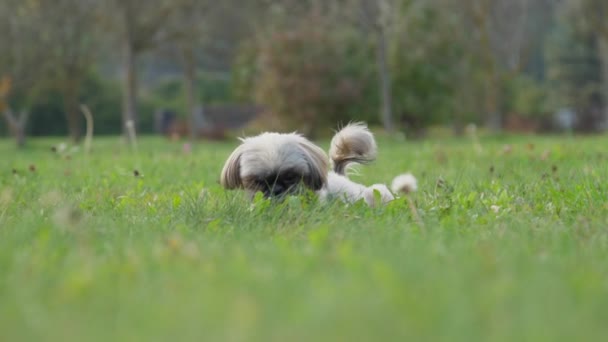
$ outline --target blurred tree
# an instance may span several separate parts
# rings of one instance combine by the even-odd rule
[[[226,50],[230,49],[229,45],[236,45],[249,26],[250,20],[248,20],[250,5],[240,3],[234,0],[225,0],[221,2],[194,0],[180,0],[177,4],[176,12],[169,22],[174,32],[181,32],[180,36],[169,45],[175,45],[183,71],[184,87],[186,106],[191,128],[190,133],[192,140],[196,139],[206,128],[207,120],[204,114],[204,107],[201,103],[200,88],[197,81],[198,67],[201,64],[199,54],[210,55],[213,51],[217,56],[226,54],[218,51],[217,45],[221,46]]]
[[[6,94],[6,103],[17,112],[32,113],[27,133],[64,135],[66,126],[72,138],[78,139],[82,128],[81,114],[75,109],[79,101],[100,102],[94,113],[108,125],[119,120],[106,119],[116,110],[116,96],[111,79],[114,65],[123,64],[123,104],[122,127],[127,120],[151,127],[151,115],[138,117],[137,109],[152,113],[157,105],[169,103],[189,116],[193,126],[199,127],[204,120],[203,104],[210,99],[212,84],[226,86],[227,76],[232,75],[240,101],[260,100],[283,119],[298,126],[316,135],[315,128],[353,119],[383,124],[388,130],[399,127],[417,130],[431,124],[451,122],[460,127],[469,120],[484,121],[490,126],[499,127],[505,115],[513,111],[529,114],[545,110],[545,61],[550,66],[549,71],[563,103],[570,102],[586,113],[595,113],[603,107],[603,121],[608,123],[608,47],[605,20],[608,2],[600,0],[265,0],[211,2],[207,0],[153,0],[142,2],[131,0],[58,0],[53,2],[38,0],[3,0],[0,4],[0,41],[4,52],[0,57],[0,73],[12,79],[11,91]],[[568,9],[568,19],[563,19],[553,34],[549,50],[542,49],[556,4]],[[167,100],[157,86],[160,79],[175,79],[182,76],[176,95]],[[4,111],[5,121],[25,127],[12,111]],[[113,63],[113,51],[119,51],[123,63]],[[223,81],[205,79],[209,74],[220,75]],[[137,99],[138,83],[146,91]],[[584,63],[565,62],[576,58],[588,60]],[[229,99],[231,95],[223,92],[216,99]]]
[[[559,107],[566,107],[575,109],[578,115],[577,129],[584,131],[596,131],[605,119],[601,109],[603,97],[602,95],[603,83],[602,43],[601,32],[594,21],[589,19],[595,15],[588,12],[591,0],[576,0],[563,3],[559,10],[558,24],[547,45],[549,76],[554,92],[554,106]]]
[[[348,121],[353,108],[361,104],[361,92],[364,79],[355,72],[365,70],[354,70],[350,68],[350,63],[359,56],[355,45],[348,43],[344,36],[338,36],[331,28],[331,23],[316,10],[298,21],[298,26],[272,34],[259,43],[255,63],[257,69],[255,74],[254,89],[255,98],[274,114],[279,116],[289,126],[296,126],[305,134],[311,137],[316,136],[320,128],[334,125],[336,121]]]
[[[603,114],[597,125],[602,130],[608,129],[608,1],[604,0],[574,0],[576,6],[579,13],[577,17],[582,19],[580,25],[588,26],[585,29],[593,33],[594,38],[597,42],[597,46],[598,60],[600,64],[601,86],[601,99],[603,103]]]
[[[25,126],[28,120],[29,112],[25,110],[22,111],[17,118],[8,104],[8,97],[11,90],[12,84],[11,78],[5,75],[0,82],[0,110],[2,113],[13,136],[15,137],[17,146],[22,148],[25,144]]]
[[[400,126],[410,133],[419,134],[427,125],[456,121],[461,115],[459,105],[453,102],[456,89],[464,84],[459,81],[459,62],[465,54],[455,33],[457,27],[454,18],[447,12],[441,10],[442,0],[428,0],[426,1],[404,1],[394,9],[405,19],[394,24],[392,36],[390,40],[390,57],[389,61],[393,71],[394,104],[394,115]]]
[[[95,135],[115,134],[120,133],[121,119],[117,114],[121,108],[121,98],[120,83],[116,80],[110,79],[91,70],[84,75],[80,84],[78,102],[86,104],[94,115]],[[65,137],[68,133],[67,119],[64,114],[64,102],[61,88],[45,86],[35,97],[28,106],[32,118],[28,125],[28,133],[32,136],[56,136]],[[152,126],[147,122],[141,122],[149,127]],[[148,104],[142,100],[142,107]]]
[[[0,102],[0,106],[8,126],[15,137],[18,146],[22,147],[25,143],[26,128],[31,100],[42,84],[47,60],[39,57],[45,55],[46,50],[41,40],[42,34],[37,24],[45,17],[41,7],[41,2],[33,0],[26,2],[15,0],[5,0],[0,3],[0,33],[0,45],[4,51],[0,56],[0,76],[3,80],[3,93]],[[19,118],[13,113],[12,107],[21,107]]]
[[[110,25],[119,24],[120,29],[117,33],[122,44],[124,94],[123,113],[123,124],[130,120],[138,123],[137,106],[137,84],[136,57],[145,51],[157,50],[161,48],[174,54],[182,67],[184,79],[184,88],[189,118],[193,127],[200,126],[203,119],[195,82],[199,61],[197,57],[198,52],[212,44],[222,44],[221,39],[232,38],[230,34],[245,26],[243,22],[234,22],[234,13],[241,13],[250,7],[230,0],[220,2],[189,0],[157,0],[142,2],[134,0],[110,0],[106,9],[106,23]],[[191,130],[192,134],[196,135],[196,130]],[[214,31],[217,26],[223,29]]]
[[[185,95],[186,105],[189,121],[191,141],[194,141],[198,136],[199,131],[198,128],[205,124],[202,110],[197,93],[196,86],[197,70],[196,49],[200,46],[199,41],[200,37],[204,34],[204,28],[207,24],[207,17],[212,6],[205,1],[189,0],[181,0],[178,4],[175,14],[168,23],[177,32],[181,32],[181,36],[179,40],[172,42],[168,45],[177,45],[176,51],[179,55],[179,60],[181,64],[183,72],[183,87]]]
[[[360,96],[341,106],[340,113],[328,113],[317,104],[308,116],[319,116],[328,121],[366,120],[372,123],[380,122],[385,125],[387,116],[393,129],[396,124],[409,130],[418,131],[428,124],[443,122],[449,116],[450,106],[457,83],[456,66],[463,53],[454,37],[455,20],[441,10],[442,0],[425,1],[397,0],[385,3],[391,7],[385,10],[388,15],[394,17],[382,24],[383,51],[378,51],[379,28],[370,25],[366,6],[374,7],[378,4],[364,4],[359,0],[336,2],[311,2],[307,8],[302,1],[297,8],[298,18],[309,18],[305,24],[302,20],[277,20],[272,22],[258,41],[267,48],[270,44],[268,38],[291,34],[292,39],[301,41],[299,45],[286,43],[281,48],[277,47],[266,55],[278,55],[291,61],[288,68],[273,68],[274,77],[264,74],[270,70],[265,63],[255,63],[259,49],[250,42],[244,45],[235,67],[235,83],[241,96],[251,89],[257,90],[258,98],[276,111],[280,104],[292,106],[296,111],[314,102],[309,99],[299,107],[292,103],[293,97],[284,98],[282,93],[287,87],[276,85],[282,77],[292,77],[301,81],[310,78],[346,78]],[[313,65],[325,63],[330,71],[314,75],[300,70],[306,67],[305,61],[313,61]],[[275,92],[259,86],[264,82],[254,81],[256,71],[265,82],[273,78]],[[321,30],[325,40],[318,41],[312,38],[312,33],[303,33],[314,29]],[[322,92],[330,98],[334,88]],[[277,17],[282,18],[282,10],[276,9]],[[308,57],[316,50],[317,59]],[[301,51],[293,55],[294,45]],[[287,76],[302,72],[302,77]],[[302,61],[294,63],[300,56]],[[334,96],[336,102],[343,101]],[[383,112],[382,107],[391,109]],[[320,80],[316,87],[321,88]],[[259,97],[262,90],[265,96]],[[293,109],[287,112],[294,115]],[[379,107],[381,115],[376,114]],[[278,57],[273,57],[276,64]]]
[[[147,96],[142,99],[148,102],[150,107],[157,109],[161,108],[180,113],[188,113],[188,102],[186,99],[186,91],[184,91],[184,82],[183,77],[176,77],[168,77],[161,81],[147,92]],[[213,105],[230,103],[234,101],[231,90],[230,78],[227,78],[222,74],[205,73],[207,72],[197,72],[197,77],[195,81],[194,87],[197,91],[194,95],[197,101],[200,101],[206,105]]]
[[[98,8],[96,0],[56,0],[52,2],[40,1],[39,7],[45,18],[36,24],[37,28],[42,32],[41,39],[46,52],[45,57],[47,68],[44,76],[49,87],[56,88],[60,91],[67,123],[69,135],[75,142],[81,138],[83,121],[82,114],[79,109],[82,84],[89,70],[92,66],[97,48],[98,39],[95,30],[95,21]],[[66,19],[66,13],[71,14]]]
[[[501,129],[503,118],[503,95],[505,83],[522,72],[526,66],[530,57],[531,47],[539,42],[539,31],[534,29],[539,23],[546,22],[551,16],[550,0],[460,0],[451,2],[451,9],[459,11],[462,19],[461,24],[469,33],[466,48],[474,54],[473,58],[482,66],[480,77],[484,93],[483,97],[484,101],[483,105],[486,124],[492,129],[497,130]]]
[[[159,67],[153,63],[162,63],[161,69],[168,67],[171,73],[163,72],[163,77],[174,78],[174,72],[180,72],[182,84],[179,88],[179,96],[182,103],[175,107],[175,103],[171,103],[172,107],[186,114],[190,122],[188,126],[190,134],[192,138],[196,138],[206,123],[201,98],[201,90],[198,79],[201,69],[211,63],[213,68],[224,68],[230,64],[230,56],[216,48],[217,44],[223,47],[229,46],[231,41],[236,38],[230,35],[241,25],[234,22],[232,14],[239,11],[230,11],[236,7],[233,0],[218,2],[195,0],[176,0],[171,3],[170,13],[165,16],[161,24],[163,33],[158,35],[148,50],[148,71],[156,77],[161,73],[154,69]],[[147,98],[141,101],[150,100],[150,103],[161,104],[168,99],[162,96],[157,99],[149,98],[158,94],[153,91],[147,93]],[[173,98],[168,102],[174,102]],[[157,111],[159,107],[152,110]]]
[[[381,120],[385,129],[389,132],[393,131],[394,125],[392,98],[392,87],[391,72],[389,67],[388,52],[389,39],[390,31],[394,22],[396,21],[395,14],[398,13],[397,8],[397,0],[360,0],[361,20],[365,27],[371,31],[375,39],[376,63],[377,63],[379,84],[381,103]]]
[[[122,113],[123,133],[128,134],[126,123],[132,121],[136,129],[138,125],[137,96],[138,91],[137,72],[137,56],[164,43],[178,39],[182,35],[187,24],[181,25],[169,25],[171,18],[176,16],[183,4],[182,0],[152,0],[148,1],[126,0],[106,0],[103,13],[103,22],[105,27],[116,35],[120,44],[123,62],[123,109]]]
[[[544,83],[524,74],[511,79],[505,86],[506,90],[504,95],[507,103],[505,106],[506,110],[519,117],[528,117],[538,119],[547,119],[552,110],[549,100],[550,97],[548,88]]]

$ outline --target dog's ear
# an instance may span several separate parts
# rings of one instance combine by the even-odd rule
[[[307,159],[308,164],[310,168],[310,174],[303,180],[306,182],[307,186],[314,190],[320,190],[326,184],[329,167],[328,157],[323,150],[311,142],[303,138],[299,143]]]
[[[224,188],[229,189],[234,189],[244,187],[240,175],[240,160],[243,150],[241,146],[238,146],[229,157],[225,164],[221,173],[220,183]]]

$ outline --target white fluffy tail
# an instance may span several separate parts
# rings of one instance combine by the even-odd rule
[[[332,139],[329,152],[329,155],[332,161],[333,169],[337,174],[344,175],[349,164],[353,163],[366,164],[373,162],[376,158],[377,154],[377,146],[373,135],[364,123],[350,123],[337,132]]]

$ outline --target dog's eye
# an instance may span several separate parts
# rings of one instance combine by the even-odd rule
[[[256,179],[255,182],[256,185],[259,186],[266,186],[268,182],[267,181],[266,179]]]
[[[287,173],[282,176],[283,181],[287,183],[294,183],[298,181],[299,180],[299,176],[293,173]]]

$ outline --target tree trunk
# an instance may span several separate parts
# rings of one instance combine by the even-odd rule
[[[460,136],[464,135],[465,131],[465,126],[462,119],[458,116],[457,115],[451,123],[452,133],[456,136]]]
[[[498,132],[502,131],[503,122],[503,118],[499,106],[498,92],[496,84],[490,84],[486,86],[485,107],[486,125],[491,131]],[[491,80],[490,83],[494,83]]]
[[[181,49],[183,68],[184,84],[189,122],[190,129],[189,129],[191,141],[196,140],[199,136],[202,124],[202,120],[196,95],[195,87],[196,77],[196,66],[194,57],[194,53],[191,46],[186,44]]]
[[[17,147],[21,148],[25,146],[25,127],[20,126],[15,128],[14,134],[16,141],[16,143]]]
[[[486,72],[485,83],[483,106],[485,125],[491,130],[497,132],[502,130],[503,123],[503,119],[500,106],[500,98],[501,86],[495,58],[493,55],[493,49],[491,43],[489,23],[491,19],[491,2],[484,1],[474,3],[472,10],[472,21],[477,31],[479,47],[481,53],[482,65],[487,68]]]
[[[391,80],[387,57],[387,45],[386,36],[383,28],[377,28],[377,42],[376,51],[381,97],[381,120],[385,130],[391,133],[394,129],[393,123],[392,102],[392,89]]]
[[[501,110],[501,82],[498,75],[497,67],[491,54],[492,54],[488,47],[485,51],[486,55],[485,58],[487,70],[487,74],[485,88],[484,109],[486,127],[495,132],[501,132],[503,125],[503,118]]]
[[[127,137],[129,133],[127,126],[127,122],[132,122],[134,131],[136,131],[138,122],[137,111],[137,85],[136,62],[136,57],[134,33],[132,27],[132,12],[128,4],[125,4],[123,11],[124,16],[125,33],[123,39],[123,50],[124,66],[123,85],[124,89],[123,102],[123,132]]]
[[[74,142],[78,142],[82,137],[82,117],[79,110],[78,96],[78,92],[79,86],[77,81],[68,81],[65,86],[63,90],[64,109],[68,126],[68,130],[70,137]]]
[[[602,116],[599,129],[603,131],[608,129],[608,33],[600,38],[599,47],[601,67],[602,73],[602,106],[603,104]]]
[[[21,148],[25,146],[25,137],[26,139],[25,130],[28,118],[28,111],[22,111],[17,119],[14,114],[10,108],[6,108],[3,112],[6,121],[12,134],[15,138],[17,147]]]

